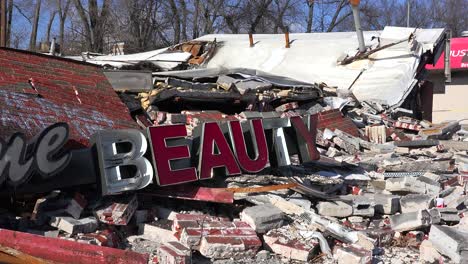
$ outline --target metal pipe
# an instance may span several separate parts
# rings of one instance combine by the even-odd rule
[[[445,52],[444,59],[444,67],[445,81],[446,83],[450,83],[451,81],[451,53],[450,55],[451,47],[451,42],[452,32],[450,31],[449,30],[446,34]]]
[[[410,27],[410,0],[407,0],[407,27]]]
[[[55,52],[56,38],[54,37],[51,42],[49,51],[50,55],[55,56]]]
[[[362,27],[361,29],[360,17],[359,6],[354,4],[351,5],[352,8],[355,26],[359,44],[359,51],[362,53],[366,51],[363,34]]]
[[[1,1],[0,8],[0,45],[1,47],[5,47],[6,45],[6,18],[7,14],[6,5],[6,0],[0,0]]]

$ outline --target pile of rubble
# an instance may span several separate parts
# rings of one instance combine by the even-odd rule
[[[0,140],[0,184],[5,187],[0,204],[0,262],[43,263],[43,259],[65,263],[318,263],[461,263],[467,256],[468,231],[466,182],[468,178],[468,128],[458,120],[435,125],[423,118],[431,119],[420,99],[425,85],[421,80],[401,93],[402,103],[390,105],[378,100],[364,100],[365,91],[357,98],[355,90],[331,87],[324,83],[312,84],[273,74],[244,68],[197,68],[215,55],[216,42],[200,41],[175,46],[157,54],[152,63],[159,71],[153,72],[154,86],[145,90],[117,91],[120,101],[94,66],[79,65],[85,71],[95,72],[95,82],[81,80],[83,87],[68,86],[55,88],[77,95],[65,103],[50,88],[65,82],[61,80],[49,83],[42,79],[29,83],[35,93],[24,83],[19,83],[22,91],[2,92],[8,95],[8,116],[1,122],[18,122],[10,129],[16,133],[6,143]],[[25,136],[17,131],[31,130],[27,119],[17,119],[17,110],[32,103],[41,107],[36,119],[66,115],[53,121],[76,122],[70,135],[79,137],[80,148],[71,154],[62,149],[68,141],[68,126],[64,122],[50,126],[31,143],[25,143]],[[109,58],[100,66],[123,66]],[[136,166],[136,171],[121,169],[128,165]],[[103,90],[96,96],[89,87]],[[216,159],[205,171],[202,165]]]
[[[29,197],[15,200],[13,210],[5,210],[0,216],[0,225],[8,229],[105,247],[119,248],[149,255],[151,261],[161,263],[252,263],[260,261],[267,263],[301,262],[346,263],[367,263],[373,261],[400,263],[412,263],[419,260],[428,263],[451,261],[459,264],[467,253],[464,245],[468,240],[468,224],[464,216],[468,203],[465,186],[468,178],[468,130],[456,121],[438,124],[416,119],[417,113],[403,108],[391,110],[377,103],[359,103],[350,95],[333,96],[333,89],[324,85],[296,86],[279,86],[267,79],[255,76],[239,82],[229,75],[218,76],[216,82],[203,84],[169,77],[164,82],[157,82],[154,90],[142,94],[120,93],[136,120],[141,127],[183,124],[193,133],[202,124],[208,122],[223,123],[234,120],[243,121],[260,117],[288,120],[292,117],[314,114],[318,116],[316,143],[321,159],[300,164],[300,156],[292,155],[285,164],[266,169],[255,175],[239,175],[173,187],[148,188],[102,199],[91,187],[51,192],[33,203]],[[218,93],[225,103],[213,103],[210,111],[194,110],[212,95],[215,101]],[[238,114],[230,115],[236,102],[246,110]],[[175,109],[186,108],[176,114],[159,109],[169,109],[170,104]],[[292,101],[298,93],[312,96]],[[243,95],[250,95],[250,102],[242,104]]]

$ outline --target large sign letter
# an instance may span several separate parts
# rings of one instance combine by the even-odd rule
[[[196,170],[194,167],[172,170],[171,165],[171,161],[181,159],[190,159],[190,152],[187,145],[183,146],[181,145],[168,147],[167,140],[186,137],[187,133],[185,125],[169,125],[165,126],[148,127],[148,134],[153,155],[157,183],[161,186],[177,184],[194,181],[198,180]]]
[[[0,140],[0,184],[9,179],[9,183],[14,186],[18,186],[28,180],[32,175],[34,168],[34,161],[33,157],[26,160],[26,153],[27,145],[25,139],[23,135],[19,133],[16,133],[12,135],[7,144]]]
[[[57,123],[47,128],[42,132],[40,137],[37,142],[36,155],[36,162],[38,170],[44,178],[48,179],[53,176],[59,171],[63,170],[69,163],[71,159],[71,153],[63,151],[63,147],[68,139],[69,131],[67,123]]]
[[[252,160],[249,156],[247,151],[247,147],[241,126],[240,121],[231,121],[229,124],[230,132],[230,136],[233,147],[234,152],[236,156],[240,166],[243,170],[249,173],[255,173],[259,172],[266,167],[269,161],[268,156],[268,151],[265,133],[263,127],[261,118],[254,120],[247,120],[250,124],[250,132],[252,144],[255,154],[255,156]]]
[[[199,179],[209,179],[213,177],[213,169],[223,167],[227,170],[227,175],[235,175],[241,173],[240,169],[229,146],[227,141],[217,123],[203,123],[201,136],[199,164],[198,168],[200,174]]]
[[[102,190],[102,195],[108,195],[117,194],[121,192],[140,189],[145,187],[152,182],[153,173],[153,169],[150,162],[143,156],[147,149],[147,141],[144,135],[139,131],[135,129],[127,129],[123,130],[106,130],[95,133],[91,140],[95,145],[97,150],[100,169]]]
[[[308,162],[313,160],[317,160],[321,157],[317,150],[316,145],[317,121],[318,123],[317,115],[311,115],[305,117],[308,126],[305,125],[301,117],[297,116],[291,117],[291,121],[296,132],[297,140],[301,162]]]

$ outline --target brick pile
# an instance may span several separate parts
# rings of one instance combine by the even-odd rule
[[[214,217],[207,215],[185,214],[176,214],[173,224],[172,230],[181,243],[190,248],[199,250],[202,255],[212,258],[236,258],[253,257],[262,245],[254,229],[245,222],[237,220],[232,221],[223,217]]]

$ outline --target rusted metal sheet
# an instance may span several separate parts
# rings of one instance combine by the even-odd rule
[[[232,204],[234,200],[234,196],[233,193],[221,188],[212,188],[202,187],[187,185],[183,185],[177,186],[166,187],[145,192],[140,194],[142,195],[162,197],[179,199],[186,200],[192,200]]]
[[[265,192],[279,190],[293,188],[298,186],[298,183],[288,183],[286,184],[272,185],[268,186],[256,187],[236,188],[227,188],[223,190],[225,190],[234,193],[252,193]]]
[[[56,263],[79,264],[95,264],[99,263],[128,264],[147,264],[149,260],[149,256],[145,254],[111,248],[92,245],[54,238],[51,238],[20,232],[3,229],[0,229],[0,246],[10,248],[20,253],[13,256],[19,256],[26,261],[21,263]],[[29,262],[26,255],[34,256],[30,260],[41,259],[47,262]],[[1,254],[0,256],[0,262],[4,261]],[[8,253],[10,257],[13,253]]]

